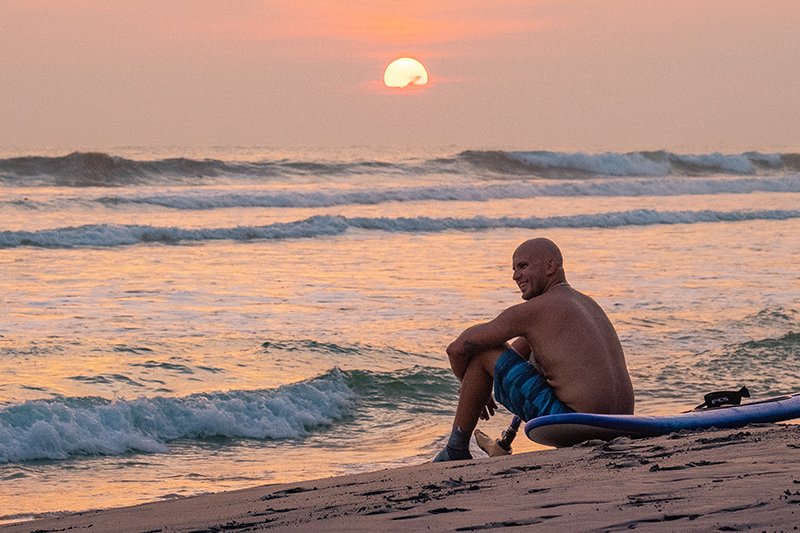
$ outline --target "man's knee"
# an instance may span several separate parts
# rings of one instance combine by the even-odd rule
[[[475,359],[475,360],[480,362],[481,365],[489,375],[493,376],[496,363],[500,356],[508,350],[512,348],[508,345],[501,347],[495,347],[489,348],[481,352]]]

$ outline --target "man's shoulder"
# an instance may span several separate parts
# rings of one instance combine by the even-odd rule
[[[571,287],[567,287],[565,288],[558,288],[549,290],[540,295],[528,300],[528,302],[535,302],[541,305],[552,305],[556,302],[571,301],[579,302],[587,299],[591,300],[591,298],[578,290]]]
[[[519,315],[528,316],[542,313],[545,310],[557,306],[556,300],[547,297],[546,293],[508,307],[504,312],[508,313],[519,316]]]
[[[554,310],[565,311],[578,308],[583,309],[590,309],[599,308],[599,305],[589,296],[577,290],[570,287],[569,290],[565,290],[549,291],[529,300],[524,304],[528,305],[529,312],[536,312],[540,313],[545,312],[550,313]]]
[[[589,304],[597,305],[592,298],[574,289],[571,288],[567,291],[549,291],[517,304],[512,305],[503,312],[514,315],[532,315],[545,313],[553,309],[558,309],[562,310],[572,306],[585,306]]]

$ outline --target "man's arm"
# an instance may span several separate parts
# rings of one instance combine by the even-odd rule
[[[524,335],[526,323],[530,316],[529,302],[509,307],[494,319],[489,322],[475,325],[468,328],[454,341],[448,346],[447,351],[454,373],[460,381],[463,377],[470,359],[473,355],[486,348],[500,346],[511,339]]]

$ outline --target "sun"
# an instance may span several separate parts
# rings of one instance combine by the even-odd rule
[[[393,60],[386,68],[384,74],[384,83],[386,87],[393,88],[402,88],[418,86],[425,86],[428,82],[428,74],[422,63],[415,59],[408,57],[404,57]]]

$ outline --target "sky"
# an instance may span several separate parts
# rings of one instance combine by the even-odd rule
[[[686,152],[800,151],[800,3],[796,0],[335,0],[214,0],[0,0],[0,148],[29,149],[48,148],[102,149],[117,146],[264,146],[287,147],[395,146],[613,151],[663,149]],[[385,88],[383,70],[394,58],[412,56],[427,66],[429,84],[409,90]]]

